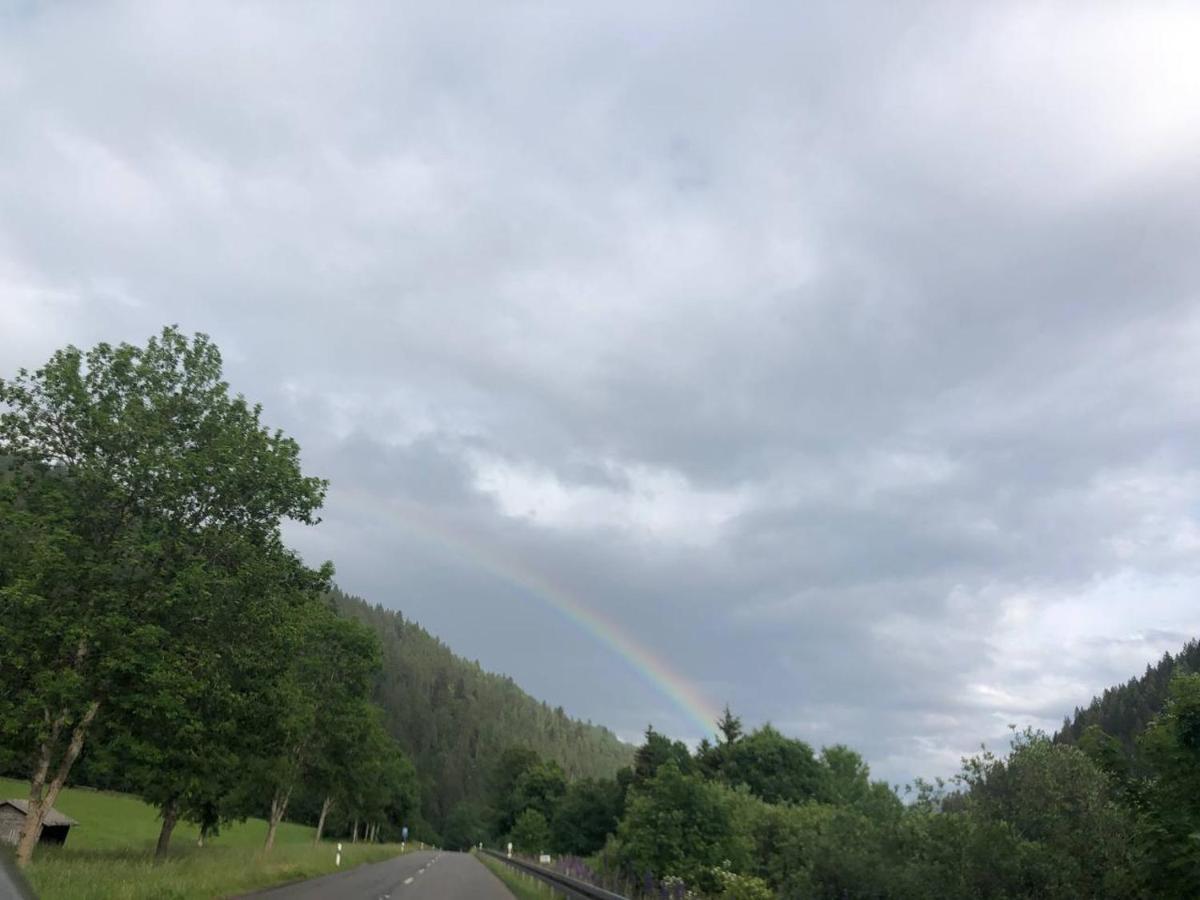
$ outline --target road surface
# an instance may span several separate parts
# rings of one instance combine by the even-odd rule
[[[386,862],[364,865],[342,872],[246,895],[243,900],[322,900],[329,898],[343,900],[512,900],[512,894],[483,864],[469,854],[440,851],[422,851],[404,854]]]
[[[6,847],[0,847],[0,900],[30,900],[35,896],[25,880],[18,871],[10,856]]]

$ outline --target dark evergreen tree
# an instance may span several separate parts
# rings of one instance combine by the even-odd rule
[[[717,722],[719,742],[723,744],[732,744],[741,738],[743,734],[741,719],[732,714],[730,707],[726,704],[721,719]]]

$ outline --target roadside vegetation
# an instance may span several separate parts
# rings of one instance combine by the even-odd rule
[[[116,853],[111,852],[95,856],[64,850],[49,849],[30,866],[26,875],[42,900],[204,900],[235,895],[274,885],[336,872],[331,844],[314,847],[309,839],[289,844],[280,839],[271,854],[264,854],[260,846],[220,846],[176,849],[167,859],[155,863],[152,851]],[[368,845],[359,843],[343,855],[342,869],[364,863],[381,861],[399,853],[398,845]],[[255,842],[260,843],[263,835],[259,831]]]
[[[493,874],[501,880],[513,895],[520,900],[553,900],[559,895],[543,882],[520,873],[508,865],[482,854],[476,854],[476,858],[480,860]]]
[[[836,745],[819,751],[768,726],[744,733],[740,720],[727,709],[715,742],[704,741],[695,751],[648,728],[633,765],[612,779],[567,780],[555,763],[516,747],[500,758],[491,776],[492,794],[486,810],[458,809],[445,838],[451,847],[482,841],[499,848],[509,841],[525,856],[553,853],[560,871],[633,897],[697,896],[741,900],[776,897],[968,900],[972,898],[1154,898],[1195,896],[1200,870],[1200,677],[1179,668],[1169,680],[1158,710],[1129,746],[1091,723],[1076,742],[1031,731],[1015,732],[1007,755],[983,751],[963,761],[961,772],[948,782],[918,783],[904,792],[871,778],[866,762],[851,749]]]
[[[230,825],[198,846],[199,828],[186,822],[178,827],[172,851],[166,859],[155,862],[154,850],[161,824],[157,810],[137,798],[113,792],[65,788],[55,807],[83,824],[73,829],[65,847],[41,847],[25,874],[42,900],[101,900],[107,898],[150,900],[157,898],[210,898],[230,895],[296,879],[313,877],[335,871],[335,843],[326,840],[314,845],[314,828],[285,822],[278,829],[275,848],[268,855],[261,851],[269,823],[262,819],[251,819]],[[341,869],[392,857],[401,851],[398,845],[345,842]],[[28,785],[8,779],[0,779],[0,797],[18,796]]]

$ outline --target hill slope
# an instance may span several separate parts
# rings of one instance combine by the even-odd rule
[[[423,814],[439,830],[459,802],[483,805],[489,766],[506,747],[524,745],[559,763],[570,778],[612,776],[618,768],[632,763],[634,748],[619,741],[608,729],[569,718],[561,708],[554,709],[523,692],[511,678],[484,671],[478,664],[456,656],[446,645],[403,615],[335,590],[333,600],[343,615],[369,625],[378,635],[383,651],[383,671],[375,696],[384,711],[390,731],[415,763],[422,785]]]
[[[1192,640],[1176,654],[1166,653],[1156,664],[1148,665],[1143,676],[1132,678],[1124,684],[1108,688],[1085,708],[1076,708],[1074,716],[1065,718],[1062,729],[1055,735],[1056,742],[1074,744],[1088,726],[1095,724],[1108,734],[1118,739],[1128,753],[1132,753],[1136,737],[1143,732],[1148,724],[1163,708],[1171,675],[1179,667],[1195,672],[1200,670],[1200,641]]]

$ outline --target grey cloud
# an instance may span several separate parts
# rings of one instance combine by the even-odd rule
[[[224,5],[116,4],[4,6],[0,30],[0,368],[36,363],[66,341],[139,340],[168,321],[212,333],[226,352],[230,379],[301,441],[308,466],[334,483],[323,525],[288,533],[308,557],[335,559],[343,585],[418,618],[455,647],[573,712],[636,737],[648,719],[687,739],[695,725],[613,652],[564,618],[511,573],[528,571],[613,621],[711,697],[822,743],[855,743],[891,779],[941,772],[980,741],[1002,742],[1008,720],[1046,724],[1200,628],[1189,599],[1200,584],[1195,346],[1200,335],[1196,91],[1179,79],[1196,15],[1100,6],[1084,15],[1071,5],[766,4],[750,12],[720,4],[606,4],[589,8]],[[484,485],[480,470],[490,462],[517,470],[530,484]]]

